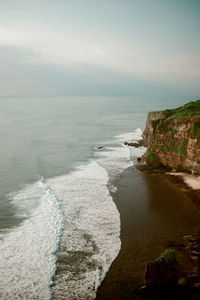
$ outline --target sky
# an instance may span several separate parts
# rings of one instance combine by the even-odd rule
[[[0,0],[0,95],[101,95],[120,95],[135,95],[140,96],[165,94],[198,97],[200,93],[200,0],[5,0]]]

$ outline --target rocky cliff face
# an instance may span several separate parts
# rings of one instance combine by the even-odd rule
[[[142,159],[142,163],[148,168],[154,168],[164,166],[170,170],[183,171],[189,172],[193,174],[200,174],[200,100],[189,103],[176,109],[149,113],[145,129],[143,133],[144,144],[147,146],[147,150]]]

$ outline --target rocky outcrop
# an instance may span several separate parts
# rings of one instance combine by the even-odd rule
[[[173,300],[182,299],[200,299],[200,232],[197,232],[197,234],[192,236],[183,236],[183,244],[178,244],[171,242],[171,248],[166,249],[154,262],[148,263],[146,269],[144,285],[140,287],[136,290],[140,295],[139,299],[169,299]]]
[[[139,140],[136,142],[126,142],[128,141],[124,142],[124,145],[126,145],[130,147],[133,147],[138,148],[144,146],[144,141],[143,140]]]
[[[189,172],[193,174],[200,174],[200,100],[189,103],[176,109],[154,112],[149,112],[145,130],[144,129],[143,136],[144,143],[147,147],[147,151],[142,158],[142,164],[148,168],[155,168],[163,166],[169,169],[169,170]]]
[[[156,259],[156,261],[147,265],[147,268],[145,276],[145,281],[146,285],[157,285],[163,284],[161,285],[177,284],[179,279],[179,273],[177,261],[175,255],[175,251],[170,249],[167,249],[162,253],[160,257]]]

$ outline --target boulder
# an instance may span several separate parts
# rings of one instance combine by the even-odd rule
[[[177,266],[177,261],[175,255],[175,251],[171,249],[167,249],[162,253],[160,257],[157,258],[155,262],[151,263],[148,263],[146,272],[145,277],[145,281],[147,286],[150,285],[170,285],[177,284],[180,276]]]

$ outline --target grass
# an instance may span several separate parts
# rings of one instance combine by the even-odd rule
[[[187,154],[187,152],[185,148],[178,147],[174,147],[169,150],[169,151],[180,154],[185,155]]]
[[[195,120],[192,124],[190,132],[193,136],[198,137],[200,137],[200,120]]]
[[[189,131],[190,134],[195,137],[200,137],[200,100],[198,100],[194,102],[190,102],[182,106],[175,109],[167,109],[162,111],[152,112],[150,113],[153,114],[162,113],[165,117],[164,119],[162,118],[156,120],[152,120],[151,122],[153,129],[153,135],[159,134],[161,132],[170,132],[172,136],[174,132],[172,132],[173,130],[170,125],[172,119],[177,118],[195,117],[195,120],[193,121],[191,129]],[[181,153],[181,149],[180,152],[179,149],[174,149],[173,153],[174,152],[179,152]]]
[[[198,100],[193,102],[193,101],[186,104],[182,106],[175,109],[167,109],[163,111],[153,112],[154,113],[159,113],[157,112],[163,113],[166,118],[176,118],[192,116],[200,116],[200,100]]]
[[[164,251],[156,260],[156,262],[176,262],[176,258],[175,251],[172,249],[168,249]]]
[[[168,122],[165,122],[168,120],[163,119],[159,119],[157,120],[152,120],[151,123],[153,127],[153,132],[154,134],[158,133],[162,131],[168,131],[171,129],[168,126]]]
[[[163,151],[167,151],[180,154],[185,155],[187,154],[186,148],[184,147],[170,147],[167,145],[161,145],[157,148],[159,148],[159,150]],[[185,139],[184,142],[185,144]]]
[[[146,150],[145,157],[150,160],[155,160],[156,158],[156,157],[151,151],[147,151]]]
[[[200,144],[200,100],[196,100],[198,101],[188,103],[175,109],[167,109],[163,111],[157,111],[149,113],[153,115],[156,119],[151,121],[151,124],[153,128],[153,137],[156,141],[157,136],[162,135],[166,138],[166,142],[164,139],[163,145],[158,146],[159,151],[175,153],[182,155],[186,155],[187,153],[188,139],[184,138],[177,140],[176,130],[173,128],[173,124],[172,119],[179,118],[186,118],[184,122],[188,120],[189,123],[191,120],[192,124],[190,129],[188,129],[188,134],[193,137],[198,139]],[[153,149],[152,146],[150,151],[149,149],[145,154],[146,158],[152,161],[157,159],[155,154],[151,150]],[[161,113],[160,118],[155,114]],[[186,117],[196,117],[194,118],[190,119]],[[163,117],[164,114],[164,119]],[[189,125],[190,126],[191,122]]]

